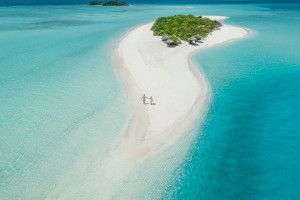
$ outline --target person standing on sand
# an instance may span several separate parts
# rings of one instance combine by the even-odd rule
[[[147,97],[145,95],[145,94],[142,96],[143,104],[146,104],[146,99]]]
[[[153,105],[153,100],[152,96],[148,99],[150,99],[150,105]]]

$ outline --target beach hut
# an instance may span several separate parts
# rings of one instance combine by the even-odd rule
[[[188,39],[189,44],[196,44],[197,39],[193,36]]]
[[[203,38],[198,34],[194,36],[197,40],[201,40]]]
[[[172,39],[167,35],[163,36],[162,39],[164,41],[168,41],[166,40]]]
[[[175,43],[172,39],[168,39],[166,42],[166,43],[168,46],[175,45]]]

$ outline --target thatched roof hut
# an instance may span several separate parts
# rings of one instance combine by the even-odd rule
[[[193,36],[189,38],[188,41],[195,41],[193,42],[197,41],[197,38]]]
[[[203,38],[198,34],[196,35],[192,37],[195,37],[197,40],[201,40]]]
[[[197,40],[194,36],[190,37],[188,40],[189,44],[194,44],[192,43],[196,44]]]
[[[164,41],[168,41],[166,40],[172,39],[167,35],[163,36],[162,39]]]
[[[166,42],[168,46],[173,45],[175,45],[175,42],[171,39],[169,39],[164,42]]]

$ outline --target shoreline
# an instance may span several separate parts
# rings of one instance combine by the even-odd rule
[[[190,45],[185,42],[178,46],[173,48],[168,47],[161,41],[160,36],[153,36],[151,29],[153,22],[136,27],[131,30],[121,38],[115,48],[113,58],[116,68],[116,72],[120,78],[125,89],[131,106],[132,119],[119,146],[115,150],[119,158],[123,160],[137,160],[142,158],[147,155],[152,153],[164,146],[170,145],[190,130],[193,125],[195,120],[205,115],[208,108],[210,96],[210,88],[205,76],[200,72],[192,62],[191,57],[196,53],[205,49],[247,37],[250,33],[245,29],[225,24],[220,29],[213,32],[201,43],[197,46]],[[148,96],[153,96],[155,105],[143,105],[141,98],[144,93]],[[202,16],[221,21],[228,19],[227,17],[211,16]]]

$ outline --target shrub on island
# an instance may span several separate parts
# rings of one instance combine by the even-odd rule
[[[127,6],[129,5],[125,2],[121,1],[102,1],[104,2],[92,1],[94,2],[90,2],[89,5],[95,6],[93,5],[102,6]]]
[[[180,44],[180,40],[179,39],[186,41],[191,37],[197,35],[201,36],[202,38],[207,36],[208,34],[222,26],[221,23],[215,20],[212,20],[208,18],[202,18],[202,16],[184,15],[174,15],[176,16],[162,17],[157,19],[153,25],[151,29],[154,33],[155,36],[169,36],[175,43],[176,44]]]

